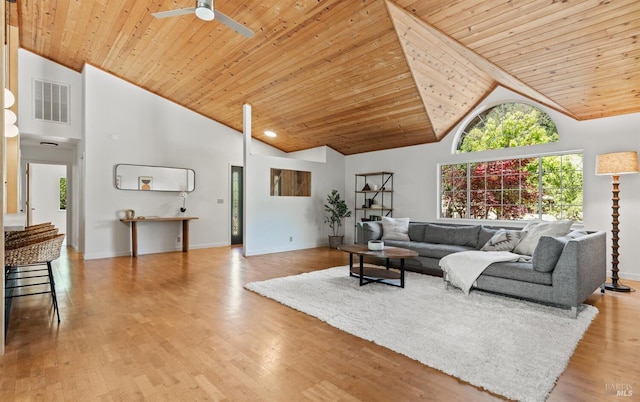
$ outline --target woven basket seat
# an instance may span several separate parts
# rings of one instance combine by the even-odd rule
[[[47,228],[36,230],[29,231],[11,232],[12,233],[20,233],[5,239],[5,249],[9,249],[16,248],[23,244],[28,244],[32,243],[36,240],[48,238],[58,234],[58,229],[52,226]]]
[[[39,224],[27,226],[23,230],[17,231],[13,231],[5,232],[5,241],[14,238],[24,236],[25,234],[38,232],[46,230],[56,228],[51,222],[49,222]]]
[[[31,238],[22,242],[7,245],[5,249],[5,266],[18,266],[49,262],[59,258],[62,244],[65,234],[56,234],[45,237],[39,237]]]

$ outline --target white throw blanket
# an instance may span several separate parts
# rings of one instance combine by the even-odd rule
[[[495,262],[518,261],[524,256],[510,252],[504,251],[465,251],[453,253],[441,258],[439,264],[444,272],[446,280],[451,284],[461,289],[467,294],[476,280],[488,266]]]

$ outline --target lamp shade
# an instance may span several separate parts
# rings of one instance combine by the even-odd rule
[[[11,91],[9,89],[5,88],[4,89],[4,107],[5,109],[11,107],[15,102],[15,98]]]
[[[13,124],[11,125],[9,125],[5,126],[5,130],[4,133],[5,137],[10,138],[17,136],[19,134],[19,130],[17,126]]]
[[[8,109],[5,109],[4,114],[4,119],[5,125],[11,125],[16,123],[17,119],[17,117],[14,112]]]
[[[634,173],[638,173],[639,171],[637,151],[628,151],[626,152],[620,152],[608,153],[597,155],[596,168],[596,175],[618,175]]]

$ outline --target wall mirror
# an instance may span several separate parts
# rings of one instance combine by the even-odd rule
[[[311,196],[311,172],[283,169],[279,169],[271,168],[270,193],[271,196]]]
[[[114,171],[114,184],[117,189],[126,190],[153,191],[183,191],[190,192],[195,190],[195,171],[192,169],[156,166],[125,164],[116,164]]]

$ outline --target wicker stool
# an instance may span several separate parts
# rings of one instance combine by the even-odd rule
[[[61,249],[65,234],[58,234],[52,236],[41,238],[33,238],[20,242],[16,242],[5,247],[5,298],[10,302],[12,298],[51,293],[53,305],[57,315],[58,322],[60,322],[60,317],[59,313],[51,262],[60,256]],[[21,290],[25,287],[49,285],[49,290],[26,293],[14,294],[16,290]],[[31,278],[46,278],[42,282],[34,283],[28,283]],[[46,268],[28,268],[26,267],[41,266],[46,264]],[[46,273],[40,273],[46,271]]]

